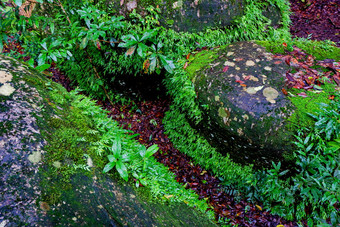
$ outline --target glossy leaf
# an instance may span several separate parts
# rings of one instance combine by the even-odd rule
[[[116,166],[116,168],[121,177],[126,181],[128,181],[128,174],[127,169],[126,167],[122,161],[118,160]]]

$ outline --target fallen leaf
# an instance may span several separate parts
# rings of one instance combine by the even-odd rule
[[[226,72],[229,68],[229,66],[226,66],[223,68],[223,72]]]
[[[244,81],[240,80],[236,80],[237,83],[244,84]]]
[[[187,53],[186,59],[188,60],[190,57],[191,53],[189,53],[188,55]]]
[[[283,94],[287,96],[288,94],[288,93],[285,88],[282,88],[282,90]]]
[[[256,205],[257,208],[261,211],[262,211],[262,207],[258,205]]]
[[[182,68],[186,69],[188,65],[188,62],[185,62],[184,67]]]
[[[301,92],[301,93],[296,94],[301,97],[305,97],[304,98],[308,97],[306,93],[305,92]]]

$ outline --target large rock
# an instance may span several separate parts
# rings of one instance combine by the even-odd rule
[[[252,3],[247,3],[243,0],[228,0],[224,1],[218,0],[181,0],[177,1],[169,0],[160,1],[132,0],[118,0],[109,2],[121,15],[127,15],[135,9],[139,13],[145,13],[145,8],[150,5],[157,6],[161,9],[160,20],[163,26],[172,28],[177,31],[181,31],[196,32],[201,31],[207,28],[220,28],[231,25],[234,23],[235,18],[244,15],[244,10],[247,6],[247,4],[254,4]],[[280,11],[277,6],[270,4],[264,8],[263,14],[272,21],[272,25],[278,25],[281,19]]]
[[[177,226],[214,225],[208,219],[183,203],[170,206],[163,203],[152,200],[146,188],[138,190],[130,184],[124,182],[119,178],[113,178],[95,171],[88,172],[78,169],[61,175],[61,171],[65,171],[64,163],[54,162],[52,167],[49,163],[54,154],[48,154],[51,145],[46,138],[57,128],[50,128],[51,122],[46,122],[46,118],[54,119],[54,122],[62,121],[63,117],[52,110],[64,111],[65,107],[56,105],[50,95],[63,95],[58,97],[65,100],[69,99],[65,90],[56,85],[34,70],[10,58],[0,56],[0,226],[131,226]],[[69,156],[68,162],[72,165],[73,154],[67,153],[68,146],[62,147],[69,142],[65,139],[56,143],[60,150],[62,156]],[[85,153],[86,146],[71,148]],[[72,138],[72,134],[66,134],[66,138]],[[46,90],[50,89],[51,93]]]
[[[282,159],[282,154],[289,154],[292,148],[291,143],[293,132],[286,126],[290,125],[289,117],[294,113],[295,109],[288,97],[283,93],[285,74],[289,68],[283,60],[273,59],[273,55],[267,52],[265,48],[253,42],[239,42],[231,45],[218,48],[208,51],[203,51],[196,56],[187,69],[191,73],[200,104],[209,108],[203,110],[205,117],[200,130],[214,143],[218,145],[220,151],[224,153],[230,153],[233,159],[240,162],[246,162],[261,166],[265,162]]]

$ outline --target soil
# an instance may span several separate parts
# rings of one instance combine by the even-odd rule
[[[232,225],[247,226],[277,226],[281,224],[285,226],[297,226],[296,222],[289,222],[275,215],[271,215],[268,211],[262,210],[262,204],[250,204],[245,200],[238,201],[232,196],[223,191],[220,180],[216,178],[208,171],[193,163],[191,158],[181,153],[174,147],[169,139],[164,133],[164,128],[162,121],[165,113],[169,108],[170,98],[168,97],[163,99],[147,100],[135,103],[135,105],[118,105],[112,106],[107,102],[97,101],[98,104],[110,111],[108,115],[121,124],[123,128],[131,130],[135,133],[141,134],[137,138],[139,142],[148,146],[156,144],[160,147],[160,151],[155,154],[156,159],[167,167],[176,174],[176,180],[197,193],[201,199],[207,198],[214,210],[217,218],[229,218]],[[340,42],[339,13],[340,0],[304,0],[291,0],[292,20],[291,32],[293,36],[304,37],[309,37],[316,40],[324,40],[328,39],[336,42]],[[53,66],[48,70],[53,73],[52,80],[65,86],[68,91],[72,90],[72,85],[69,79]],[[21,46],[14,41],[9,45],[5,46],[4,52],[12,50],[22,51]]]

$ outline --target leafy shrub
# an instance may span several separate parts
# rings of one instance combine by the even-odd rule
[[[328,220],[334,225],[340,223],[339,211],[340,191],[340,163],[339,140],[340,120],[339,116],[340,106],[338,97],[336,101],[332,101],[330,105],[321,104],[321,109],[318,115],[311,115],[315,120],[315,124],[309,128],[302,128],[296,136],[297,141],[295,143],[297,148],[294,153],[297,166],[296,172],[286,179],[282,178],[289,171],[282,167],[280,162],[277,164],[273,163],[273,169],[266,171],[256,173],[249,182],[250,187],[248,197],[262,201],[272,212],[291,220],[295,220],[307,219],[309,225],[324,223]]]

